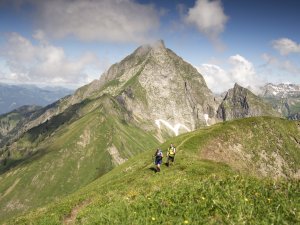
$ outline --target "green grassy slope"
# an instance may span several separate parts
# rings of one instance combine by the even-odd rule
[[[9,161],[6,165],[0,168],[0,220],[11,217],[28,210],[43,205],[77,190],[109,171],[118,164],[118,159],[127,159],[138,153],[145,151],[144,146],[156,146],[158,142],[155,138],[130,123],[130,119],[125,116],[126,114],[114,99],[106,96],[96,100],[84,102],[80,107],[74,106],[70,109],[41,125],[30,130],[17,142],[11,147]]]
[[[260,175],[259,168],[250,166],[251,171],[238,172],[231,166],[239,163],[244,164],[243,160],[236,159],[235,164],[231,162],[227,164],[207,159],[203,152],[210,143],[217,140],[221,144],[230,143],[243,145],[243,141],[238,137],[247,136],[251,148],[240,148],[240,151],[245,152],[252,150],[257,153],[262,149],[268,149],[268,155],[277,150],[280,154],[289,153],[288,163],[295,171],[299,170],[300,164],[299,154],[300,148],[298,143],[293,140],[295,137],[299,141],[299,123],[276,118],[262,117],[258,118],[250,118],[223,123],[176,137],[163,144],[161,149],[166,150],[172,141],[177,147],[176,163],[169,168],[163,165],[160,173],[154,173],[151,157],[153,149],[147,151],[131,159],[80,190],[65,198],[18,218],[11,220],[6,224],[245,224],[299,224],[300,220],[299,208],[300,204],[300,181],[289,177],[275,180],[268,177],[254,176],[250,174]],[[269,139],[277,143],[282,143],[282,148],[275,150],[268,146]],[[256,136],[249,136],[251,129],[259,129],[260,133]],[[275,133],[271,133],[269,129],[278,130],[282,133],[273,140]],[[255,162],[256,158],[248,158],[249,162]],[[266,157],[266,164],[271,164]],[[216,161],[222,161],[216,157]]]

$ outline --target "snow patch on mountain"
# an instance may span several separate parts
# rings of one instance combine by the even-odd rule
[[[296,96],[300,95],[300,85],[285,83],[280,84],[276,85],[269,83],[262,88],[263,92],[263,96],[273,96],[280,97],[284,98],[290,96]]]
[[[179,131],[180,128],[183,128],[188,132],[192,131],[186,126],[184,124],[178,123],[173,126],[168,122],[162,119],[157,119],[156,121],[155,119],[155,124],[157,125],[160,130],[161,128],[161,124],[165,125],[168,128],[174,132],[177,137],[179,133]]]
[[[204,114],[204,118],[207,126],[209,126],[208,122],[209,118],[209,115],[208,114]]]

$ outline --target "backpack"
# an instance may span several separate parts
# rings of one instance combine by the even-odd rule
[[[160,149],[156,154],[156,158],[159,159],[163,158],[162,157],[162,151]]]

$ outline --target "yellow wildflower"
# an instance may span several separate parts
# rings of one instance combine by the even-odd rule
[[[152,217],[152,220],[155,221],[155,217]]]
[[[184,224],[188,224],[189,222],[190,221],[186,220],[185,219]]]

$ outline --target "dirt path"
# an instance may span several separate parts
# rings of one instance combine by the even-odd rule
[[[196,136],[196,134],[191,136],[190,136],[183,140],[177,147],[177,151],[179,151],[180,147],[181,146],[190,139]]]
[[[70,214],[64,218],[63,223],[65,225],[70,225],[75,224],[77,215],[81,209],[82,209],[88,205],[91,201],[90,200],[86,200],[80,203],[80,204],[73,208]]]

